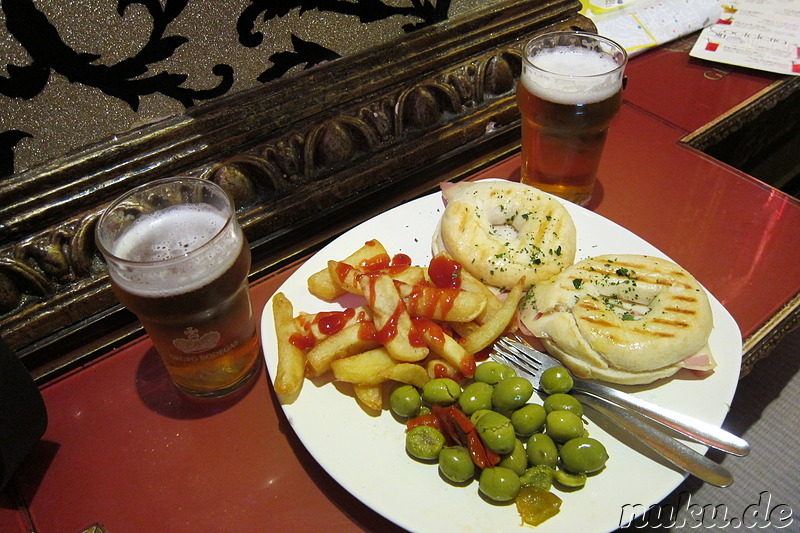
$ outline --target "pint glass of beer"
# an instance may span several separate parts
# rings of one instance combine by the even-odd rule
[[[173,381],[183,392],[200,397],[218,397],[238,389],[258,370],[260,360],[259,341],[251,305],[247,278],[251,261],[250,248],[237,221],[232,201],[225,191],[209,180],[187,177],[175,177],[153,182],[133,190],[112,203],[101,216],[96,226],[96,242],[106,261],[114,292],[124,306],[135,313],[151,338]]]
[[[627,61],[627,55],[624,49],[613,41],[594,34],[573,31],[547,33],[534,38],[524,46],[522,71],[517,91],[517,100],[522,119],[521,166],[521,182],[582,205],[589,204],[595,184],[596,174],[609,126],[622,103],[623,72]]]

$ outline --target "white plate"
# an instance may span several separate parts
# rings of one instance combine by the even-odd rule
[[[282,406],[290,424],[310,453],[335,480],[366,505],[403,528],[414,532],[466,531],[487,532],[520,531],[520,519],[514,505],[492,505],[480,498],[477,481],[465,487],[450,486],[440,478],[436,466],[413,461],[404,451],[404,426],[385,411],[379,416],[371,416],[361,409],[346,387],[306,380],[299,395],[291,399],[282,399]],[[540,533],[559,531],[609,532],[631,519],[633,513],[657,504],[681,483],[685,476],[633,444],[620,441],[590,420],[588,431],[606,445],[610,457],[606,468],[581,490],[562,494],[561,513],[535,529]],[[406,253],[416,265],[427,265],[431,255],[431,238],[444,206],[438,192],[394,208],[346,232],[304,263],[279,289],[293,302],[295,313],[342,309],[342,305],[320,301],[307,292],[307,277],[326,266],[328,259],[343,259],[371,239],[379,239],[390,254]],[[638,396],[720,426],[729,409],[738,381],[742,347],[740,330],[730,314],[710,294],[715,325],[710,338],[710,347],[719,367],[705,379],[692,379],[688,372],[654,387],[628,388]],[[578,238],[578,259],[608,253],[634,253],[665,257],[663,253],[629,231],[588,210],[563,201],[575,221]],[[277,364],[275,331],[270,300],[264,310],[261,327],[266,364],[273,380]]]

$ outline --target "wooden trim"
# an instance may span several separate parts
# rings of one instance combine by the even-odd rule
[[[758,361],[767,356],[782,340],[788,334],[800,324],[800,294],[797,294],[770,319],[748,338],[744,340],[742,365],[740,377],[746,376]]]
[[[702,152],[706,152],[713,147],[749,125],[753,124],[757,119],[774,108],[794,93],[800,89],[800,77],[787,77],[774,82],[716,119],[683,137],[680,141]],[[774,132],[776,137],[780,132]]]

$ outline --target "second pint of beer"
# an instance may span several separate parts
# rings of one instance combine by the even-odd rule
[[[257,370],[260,359],[259,341],[251,305],[247,279],[251,260],[249,246],[235,217],[232,202],[224,191],[210,181],[193,178],[173,178],[158,181],[125,195],[109,207],[99,220],[96,232],[98,246],[105,256],[114,291],[121,302],[139,318],[178,388],[194,396],[220,396],[238,389]]]
[[[590,201],[607,132],[611,121],[621,106],[623,73],[627,58],[625,50],[612,41],[593,34],[569,31],[544,34],[529,41],[524,48],[522,71],[517,91],[517,100],[522,119],[521,178],[522,182],[581,205],[586,205]]]

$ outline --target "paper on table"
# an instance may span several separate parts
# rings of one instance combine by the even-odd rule
[[[701,29],[713,23],[719,19],[721,8],[717,0],[621,0],[619,9],[601,11],[610,7],[609,0],[586,0],[584,14],[591,19],[597,27],[598,33],[615,41],[625,48],[629,55],[634,55],[647,49],[679,38]]]
[[[703,30],[690,53],[692,57],[783,74],[800,75],[800,3],[796,0],[733,0],[723,7],[723,11],[717,23]]]
[[[618,9],[631,4],[640,0],[586,0],[587,5],[594,13],[598,14]]]

